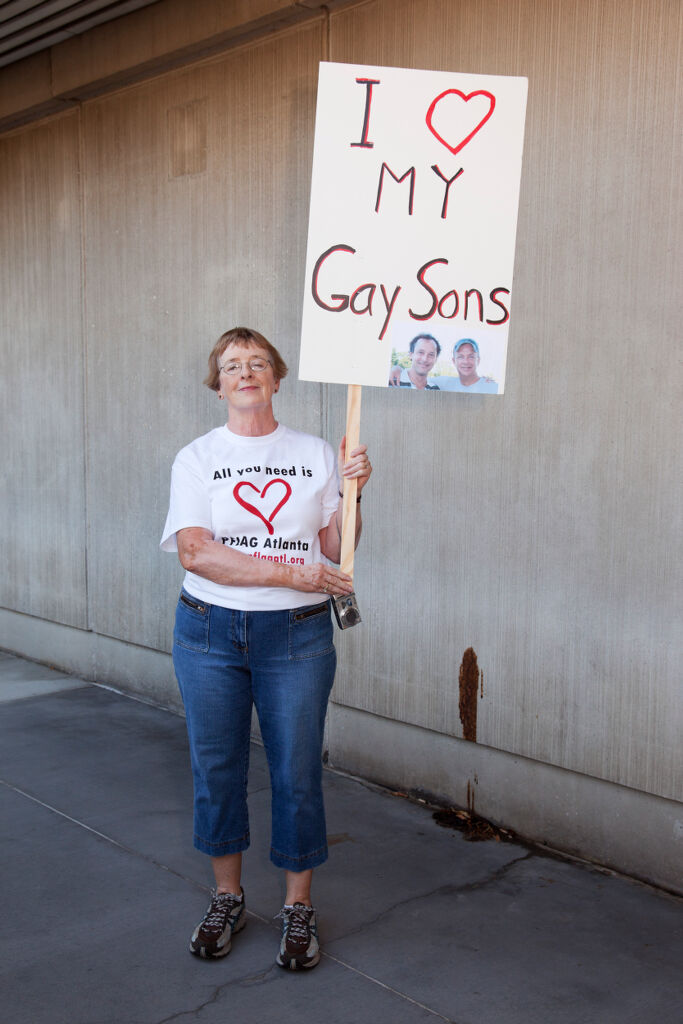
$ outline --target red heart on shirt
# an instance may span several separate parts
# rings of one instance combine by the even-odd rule
[[[271,535],[275,532],[271,522],[280,510],[289,499],[293,490],[289,482],[283,479],[273,479],[267,483],[260,492],[257,486],[247,481],[243,481],[234,486],[233,493],[236,501],[245,509],[262,520]],[[267,516],[255,505],[240,497],[239,491],[243,488],[247,487],[254,490],[259,499],[265,499],[266,494],[271,487],[279,484],[285,488],[284,495]],[[264,503],[264,511],[268,512],[269,503]]]
[[[433,135],[454,155],[458,153],[488,121],[495,108],[495,96],[486,90],[478,90],[466,95],[458,89],[447,89],[433,100],[426,115],[426,123]],[[484,97],[488,102],[488,110],[476,124],[475,120],[483,106],[479,103],[473,104],[471,111],[464,110],[459,101],[466,104],[476,97]],[[438,112],[440,132],[434,125],[434,114],[441,103],[441,108]],[[455,132],[454,145],[447,141],[444,135]],[[462,133],[469,130],[468,134],[462,137]],[[457,97],[457,99],[445,99],[448,97]],[[458,137],[462,140],[457,142]]]

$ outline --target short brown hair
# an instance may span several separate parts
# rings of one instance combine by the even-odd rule
[[[204,382],[207,387],[214,391],[219,391],[220,366],[219,362],[220,358],[229,346],[235,344],[253,345],[267,352],[271,363],[276,381],[283,379],[288,374],[288,368],[278,350],[260,333],[251,329],[243,327],[236,327],[222,334],[211,351],[208,361],[209,372]]]

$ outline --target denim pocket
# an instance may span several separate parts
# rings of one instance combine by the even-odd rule
[[[209,649],[209,626],[211,606],[182,591],[177,605],[176,612],[174,635],[174,642],[183,648],[200,653],[207,653]]]
[[[289,660],[299,660],[311,658],[327,654],[334,650],[333,639],[333,630],[329,602],[327,601],[319,605],[290,610],[289,616]]]

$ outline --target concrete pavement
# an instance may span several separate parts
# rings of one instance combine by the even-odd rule
[[[447,1021],[459,1024],[681,1024],[683,1020],[683,900],[646,886],[515,843],[467,842],[460,833],[439,827],[426,807],[326,771],[330,860],[316,873],[315,890],[324,955],[319,967],[304,975],[288,973],[274,966],[283,882],[268,860],[270,797],[264,751],[253,746],[249,791],[253,843],[244,861],[249,922],[224,961],[205,962],[188,955],[189,935],[207,905],[210,880],[209,862],[191,846],[191,781],[183,720],[176,715],[7,654],[0,654],[0,793],[2,829],[1,1015],[5,1024],[162,1024],[178,1022],[257,1024],[406,1024]]]

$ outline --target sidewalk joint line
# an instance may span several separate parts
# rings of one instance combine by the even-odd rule
[[[402,992],[325,951],[321,949],[321,957],[326,958],[332,961],[391,993],[419,1008],[427,1012],[448,1024],[458,1024],[451,1018],[446,1016]]]
[[[60,817],[74,824],[110,844],[125,852],[172,874],[176,877],[207,893],[209,888],[166,865],[152,857],[128,846],[82,822],[24,790],[23,790],[4,779],[0,779],[0,784],[39,805]]]

